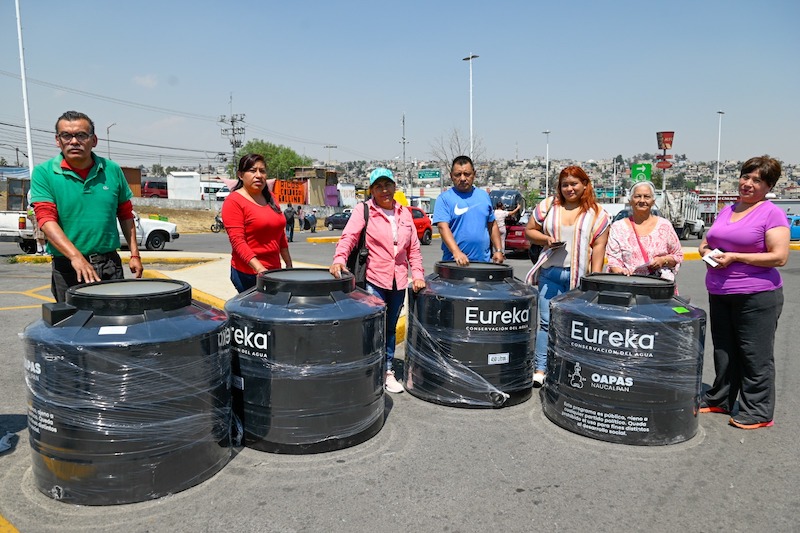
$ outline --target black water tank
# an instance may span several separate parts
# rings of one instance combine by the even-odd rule
[[[355,288],[354,278],[347,274],[338,280],[324,269],[273,270],[259,275],[255,288],[228,301],[225,306],[230,318],[229,334],[234,376],[234,411],[242,419],[245,446],[259,450],[282,453],[301,454],[335,450],[361,443],[379,432],[384,423],[385,307],[381,300]]]
[[[228,347],[224,344],[226,317],[222,312],[191,300],[191,287],[184,282],[169,280],[119,280],[72,287],[67,293],[67,303],[43,304],[43,318],[24,329],[25,373],[28,390],[28,423],[36,488],[52,498],[80,505],[110,505],[150,500],[197,485],[217,473],[231,458],[230,428],[231,424],[230,363]]]
[[[706,321],[706,313],[674,295],[674,283],[663,279],[612,274],[594,274],[582,279],[580,288],[552,298],[548,348],[548,363],[543,403],[544,414],[559,426],[579,434],[610,442],[637,445],[661,445],[682,442],[694,436],[698,428],[697,409],[701,384]]]
[[[462,407],[500,407],[522,402],[530,397],[532,388],[533,358],[537,317],[537,289],[513,277],[513,267],[490,263],[471,263],[467,266],[459,266],[453,261],[436,263],[434,272],[426,280],[427,287],[415,296],[410,295],[409,328],[404,369],[405,388],[413,395],[431,402]]]

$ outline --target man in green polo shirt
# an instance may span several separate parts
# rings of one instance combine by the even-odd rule
[[[62,151],[58,156],[35,167],[31,179],[31,200],[38,223],[48,240],[48,251],[54,256],[51,289],[57,302],[63,302],[68,288],[77,284],[124,278],[124,274],[117,250],[120,244],[116,222],[118,218],[130,251],[130,271],[139,279],[143,271],[138,249],[131,201],[132,193],[119,166],[110,160],[98,156],[92,152],[98,140],[94,132],[94,123],[86,114],[68,110],[56,121],[56,144]]]

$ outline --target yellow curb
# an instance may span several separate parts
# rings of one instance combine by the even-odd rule
[[[313,243],[334,243],[340,241],[340,236],[332,236],[328,237],[311,237],[305,238],[306,242]]]
[[[142,264],[200,264],[217,260],[217,258],[199,257],[200,258],[178,257],[149,257],[145,256],[141,258]],[[53,257],[49,256],[25,255],[17,255],[13,259],[19,263],[26,263],[30,264],[41,263],[51,263]],[[125,261],[129,260],[129,255],[121,252],[120,257]]]
[[[223,311],[226,301],[194,288],[192,288],[192,298],[195,300]],[[163,273],[156,271],[145,270],[143,273],[143,278],[156,279],[173,279]]]
[[[396,344],[405,341],[406,335],[407,324],[407,320],[406,315],[401,315],[398,320],[396,327]]]
[[[305,240],[310,243],[334,243],[340,241],[340,236],[332,236],[328,237],[309,237]],[[440,234],[436,233],[432,235],[432,239],[440,239]]]

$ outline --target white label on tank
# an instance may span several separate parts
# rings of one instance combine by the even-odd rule
[[[127,326],[104,326],[99,328],[98,335],[123,335],[127,333]]]
[[[510,354],[507,352],[503,353],[498,353],[488,354],[488,364],[491,365],[504,364],[509,362],[510,358]]]
[[[239,390],[244,390],[244,381],[243,377],[234,375],[233,378],[233,387]]]

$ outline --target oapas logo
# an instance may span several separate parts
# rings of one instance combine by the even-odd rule
[[[636,351],[653,349],[655,340],[655,334],[640,334],[630,329],[626,329],[622,331],[595,328],[587,325],[579,321],[573,321],[571,324],[570,336],[573,341],[602,346],[609,346],[615,348],[632,350]]]

